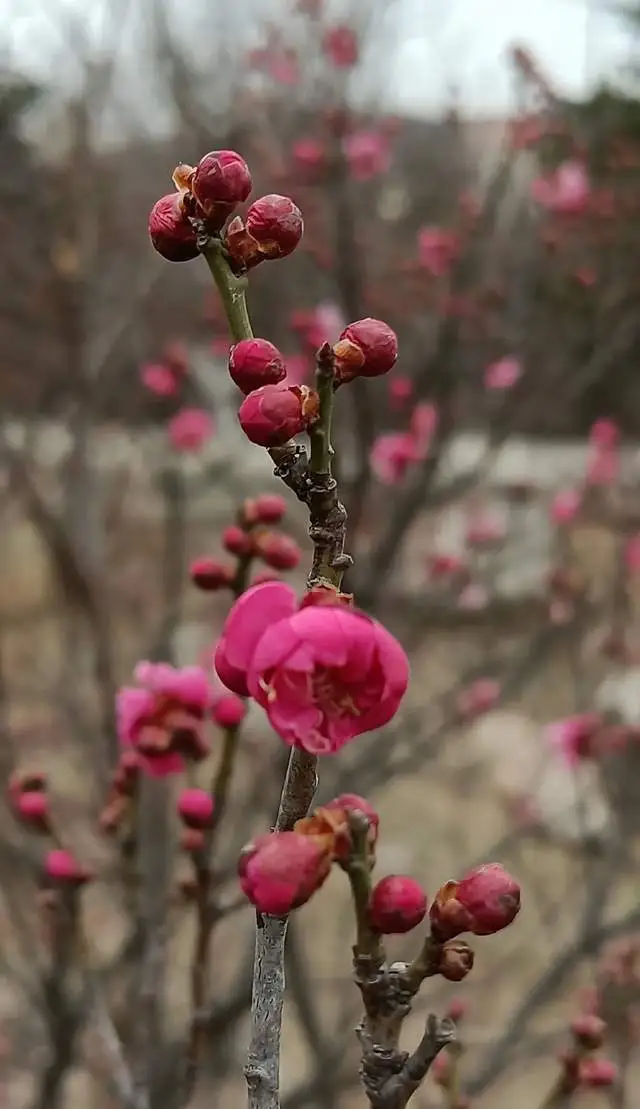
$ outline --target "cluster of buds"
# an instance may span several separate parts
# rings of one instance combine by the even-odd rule
[[[190,566],[191,581],[202,591],[213,592],[228,588],[237,595],[242,591],[250,565],[257,558],[268,568],[256,576],[252,584],[272,580],[278,572],[296,569],[300,561],[301,552],[298,544],[293,538],[275,529],[283,520],[286,510],[286,503],[282,497],[276,494],[264,494],[245,500],[238,514],[237,521],[225,528],[222,534],[222,544],[226,552],[236,559],[235,563],[208,556],[198,557]]]
[[[54,846],[45,853],[42,870],[41,883],[43,894],[43,905],[55,906],[57,892],[64,889],[78,889],[92,878],[92,872],[78,861],[72,852],[57,845],[52,822],[46,774],[38,771],[28,772],[16,772],[10,778],[7,791],[9,804],[12,814],[19,823],[30,831],[47,837]]]
[[[206,838],[206,833],[213,825],[215,806],[215,801],[209,792],[201,788],[193,787],[183,789],[177,799],[177,812],[183,827],[180,842],[181,849],[191,855],[197,855],[205,848]]]
[[[198,256],[198,235],[221,238],[230,264],[236,273],[243,273],[263,261],[286,257],[296,248],[303,234],[303,220],[299,209],[289,197],[272,194],[258,198],[248,208],[245,219],[233,215],[237,207],[248,199],[252,188],[251,172],[246,162],[239,153],[228,149],[208,152],[195,166],[180,164],[172,174],[175,191],[159,199],[151,210],[148,225],[149,235],[154,248],[168,261],[188,261]]]
[[[335,863],[350,876],[356,867],[370,874],[375,865],[375,851],[379,833],[379,817],[368,801],[356,795],[344,794],[316,810],[312,815],[297,822],[292,831],[267,833],[249,844],[241,854],[239,864],[240,883],[245,894],[260,912],[282,917],[307,902],[324,883]],[[520,890],[514,879],[498,864],[489,864],[477,868],[457,882],[450,881],[441,887],[429,908],[427,895],[421,884],[409,875],[388,875],[369,887],[366,909],[366,927],[377,936],[407,933],[418,927],[429,913],[430,932],[425,942],[421,978],[438,974],[450,981],[462,981],[473,967],[473,951],[459,936],[465,931],[479,936],[494,934],[511,924],[520,909]],[[365,835],[355,837],[354,821]]]
[[[570,1028],[572,1042],[569,1047],[559,1053],[561,1072],[555,1087],[567,1098],[581,1088],[606,1088],[614,1085],[617,1075],[617,1069],[614,1063],[607,1058],[596,1054],[603,1045],[606,1032],[606,1023],[595,1013],[583,1012],[572,1021]]]

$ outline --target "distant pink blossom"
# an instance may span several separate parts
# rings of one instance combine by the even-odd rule
[[[418,450],[414,436],[408,431],[382,433],[378,436],[372,446],[370,454],[370,462],[373,473],[380,482],[387,485],[393,485],[399,483],[403,479],[411,465],[415,464],[422,456]]]
[[[340,24],[330,27],[326,32],[322,41],[322,48],[325,55],[333,64],[337,68],[351,68],[357,63],[359,55],[359,49],[357,36],[354,30],[346,24]]]
[[[481,611],[486,608],[489,602],[489,593],[487,587],[483,584],[479,582],[469,582],[461,591],[458,596],[457,604],[459,609],[470,612]]]
[[[116,715],[118,735],[121,744],[126,748],[133,748],[139,756],[141,767],[153,776],[162,776],[182,771],[184,755],[198,756],[206,753],[207,749],[202,732],[205,714],[212,701],[212,689],[206,673],[199,665],[178,669],[166,663],[154,663],[143,661],[136,668],[134,676],[138,686],[119,688],[116,702]]]
[[[403,407],[406,402],[411,398],[413,391],[413,383],[410,378],[402,376],[398,376],[389,378],[388,385],[388,393],[393,406],[399,408]]]
[[[268,71],[273,80],[285,86],[294,86],[300,83],[300,68],[299,63],[294,51],[288,51],[283,54],[277,55],[270,58],[268,65]]]
[[[532,184],[531,191],[533,199],[542,207],[553,213],[567,215],[583,213],[588,208],[591,191],[591,187],[587,171],[583,163],[573,160],[563,162],[553,173],[536,178]]]
[[[467,719],[474,718],[491,710],[498,702],[501,692],[501,686],[497,680],[486,678],[481,678],[474,681],[459,693],[457,705],[459,713]]]
[[[386,724],[396,713],[407,687],[409,674],[407,658],[400,644],[379,623],[357,610],[330,604],[308,604],[300,608],[294,591],[282,582],[270,582],[250,588],[236,601],[225,622],[216,654],[216,669],[221,680],[236,693],[248,692],[265,710],[273,728],[287,744],[318,754],[334,753],[358,735]]]
[[[146,363],[140,367],[140,377],[143,384],[148,390],[158,396],[167,397],[175,395],[179,388],[179,381],[172,369],[163,363]]]
[[[182,452],[198,452],[214,434],[215,426],[212,418],[209,413],[202,409],[196,408],[184,408],[174,416],[168,425],[168,432],[171,443],[175,450]]]
[[[571,522],[577,515],[580,510],[582,502],[582,494],[580,490],[576,489],[568,489],[557,492],[552,500],[549,511],[550,517],[553,523],[557,525],[562,525]]]
[[[620,430],[618,424],[613,419],[607,418],[600,418],[593,423],[590,429],[589,436],[589,440],[592,445],[596,445],[603,448],[613,448],[619,444],[620,436]]]
[[[546,727],[546,735],[547,741],[558,753],[568,765],[575,766],[584,759],[592,757],[595,753],[594,742],[602,723],[600,716],[593,713],[585,713],[571,716],[554,722]]]
[[[456,554],[436,553],[429,554],[427,561],[427,565],[429,577],[435,581],[456,576],[466,572],[466,566],[462,557]]]
[[[488,510],[481,510],[475,509],[468,515],[465,534],[466,543],[470,546],[483,546],[501,542],[505,537],[505,527],[503,521],[496,515]]]
[[[418,233],[418,253],[420,264],[434,276],[439,277],[448,274],[459,255],[461,247],[459,236],[454,232],[440,227],[424,227]]]
[[[420,402],[414,408],[411,416],[410,425],[411,433],[414,437],[419,454],[425,455],[428,453],[429,447],[438,425],[438,412],[436,406],[428,402]]]
[[[373,178],[387,171],[390,163],[390,151],[388,137],[383,133],[376,131],[370,130],[355,132],[344,140],[344,150],[351,175],[355,181],[363,181]]]
[[[306,173],[314,175],[325,166],[327,160],[325,145],[319,140],[312,138],[303,138],[295,142],[292,149],[292,154],[295,166]]]
[[[512,356],[507,356],[492,363],[486,368],[484,376],[484,383],[487,389],[494,390],[502,390],[511,388],[518,382],[522,373],[522,366],[520,360]]]
[[[312,372],[312,363],[309,357],[303,354],[294,354],[285,357],[285,363],[286,373],[285,384],[290,385],[302,385],[308,383]]]

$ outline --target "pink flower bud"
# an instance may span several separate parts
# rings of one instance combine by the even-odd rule
[[[304,227],[303,217],[299,209],[289,197],[273,194],[269,194],[258,199],[248,209],[245,222],[246,230],[258,245],[262,256],[267,259],[278,259],[287,256],[293,252],[302,238]]]
[[[328,28],[321,43],[323,52],[336,68],[351,68],[357,63],[359,55],[358,41],[355,31],[345,23]]]
[[[276,570],[287,570],[294,569],[300,563],[301,555],[300,547],[294,539],[289,536],[267,532],[256,537],[255,544],[256,552],[268,566]]]
[[[213,435],[215,431],[214,423],[209,413],[202,409],[196,408],[184,408],[173,417],[168,425],[168,432],[171,443],[174,449],[181,452],[198,452]]]
[[[578,1043],[583,1047],[589,1050],[595,1050],[602,1046],[605,1037],[606,1025],[604,1021],[593,1013],[583,1013],[574,1020],[571,1024],[571,1032]]]
[[[610,1087],[616,1081],[617,1068],[614,1062],[604,1058],[594,1058],[588,1057],[580,1061],[579,1070],[579,1081],[582,1086],[594,1088]]]
[[[458,939],[452,939],[445,943],[440,950],[440,957],[438,965],[438,973],[448,981],[457,982],[464,980],[473,968],[474,962],[474,953],[467,943]]]
[[[243,430],[250,441],[260,446],[271,447],[280,446],[309,427],[318,416],[318,395],[304,386],[266,385],[249,394],[243,402],[239,410],[238,417]]]
[[[204,591],[216,591],[228,587],[232,584],[235,574],[235,568],[226,565],[215,558],[201,557],[194,560],[190,567],[189,573],[191,581],[200,589]]]
[[[212,718],[221,728],[233,728],[238,727],[246,714],[246,706],[243,700],[238,696],[232,693],[220,696],[215,702],[212,708]]]
[[[15,805],[16,816],[26,825],[36,830],[47,831],[49,827],[49,802],[46,793],[40,790],[22,792],[17,798]]]
[[[373,889],[369,905],[369,921],[374,930],[383,934],[399,934],[408,932],[418,925],[424,918],[427,910],[427,897],[420,884],[412,878],[403,876],[389,876],[380,880]]]
[[[245,201],[251,192],[252,182],[250,171],[244,159],[234,151],[222,150],[208,153],[198,163],[190,183],[191,192],[207,218],[208,222],[213,219],[218,229],[237,205]]]
[[[148,390],[157,396],[166,397],[175,395],[179,387],[179,382],[174,372],[170,367],[160,363],[147,363],[140,367],[140,377],[143,384]]]
[[[242,340],[232,347],[229,354],[229,373],[235,383],[245,395],[265,385],[281,383],[287,375],[283,358],[277,347],[266,339],[255,338],[248,340]]]
[[[196,854],[204,849],[205,843],[205,837],[202,829],[194,827],[185,827],[180,837],[180,847],[182,851],[188,854]]]
[[[446,1016],[457,1024],[460,1023],[466,1014],[467,1010],[467,1002],[460,998],[454,998],[449,1003]]]
[[[165,259],[176,262],[191,260],[198,256],[197,237],[193,226],[185,213],[180,195],[176,192],[160,198],[152,208],[148,223],[148,232],[153,246]]]
[[[347,381],[357,376],[373,377],[387,373],[394,366],[398,356],[397,336],[385,322],[376,319],[368,318],[350,324],[342,333],[334,348],[337,365],[337,377],[339,381]]]
[[[513,877],[498,863],[490,863],[479,867],[472,871],[458,883],[455,895],[457,900],[471,918],[472,924],[469,930],[476,935],[488,935],[493,934],[507,927],[515,918],[520,909],[521,901],[520,887]]]
[[[62,849],[55,849],[48,852],[45,858],[44,867],[46,876],[55,884],[73,886],[79,886],[90,880],[93,876],[91,871],[81,865],[70,851]]]
[[[242,890],[259,912],[277,916],[284,916],[307,901],[321,887],[331,870],[332,856],[324,844],[311,837],[288,831],[270,833],[259,837],[243,849],[238,864],[238,871]]]
[[[20,794],[24,792],[39,791],[45,790],[47,785],[47,776],[43,773],[38,771],[30,772],[16,771],[9,778],[7,789],[9,796],[15,804]]]
[[[249,522],[254,523],[261,523],[267,525],[271,525],[280,523],[286,513],[287,504],[284,498],[277,494],[264,494],[257,497],[251,501],[251,518]]]
[[[368,823],[367,841],[372,853],[378,838],[379,828],[379,815],[370,803],[365,799],[355,794],[341,794],[322,807],[322,812],[337,813],[343,813],[345,818],[343,829],[338,826],[334,826],[335,837],[334,846],[336,858],[341,861],[348,857],[352,849],[352,843],[348,820],[350,814],[357,813],[365,817]]]
[[[571,522],[577,515],[581,508],[582,496],[581,491],[574,489],[560,490],[552,500],[549,512],[552,522],[558,525],[563,525]]]
[[[179,796],[177,804],[178,813],[183,822],[190,828],[201,829],[207,828],[211,825],[214,809],[214,801],[208,792],[199,788],[189,788],[183,790]]]
[[[222,543],[226,551],[238,557],[242,558],[246,557],[251,553],[253,545],[251,538],[246,531],[236,525],[231,525],[224,529],[222,536]]]

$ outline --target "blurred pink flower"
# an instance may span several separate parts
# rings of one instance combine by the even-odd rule
[[[243,679],[251,696],[265,709],[271,725],[286,743],[317,754],[333,753],[355,737],[385,724],[395,715],[406,690],[409,676],[408,660],[401,646],[379,623],[359,611],[339,605],[308,604],[300,609],[294,591],[282,582],[271,582],[250,588],[235,603],[226,619],[216,655],[217,673],[225,685],[230,675],[235,693]]]
[[[307,384],[311,378],[312,370],[312,363],[309,357],[303,354],[294,354],[285,357],[286,378],[284,383],[290,386]]]
[[[554,722],[545,729],[547,741],[558,753],[569,766],[576,766],[582,759],[593,757],[594,753],[594,740],[601,726],[602,720],[596,713],[585,713],[571,716]]]
[[[487,389],[494,390],[509,389],[517,383],[522,373],[522,367],[520,361],[516,357],[508,356],[491,363],[485,370],[484,383]]]
[[[478,510],[474,508],[468,515],[465,533],[465,541],[470,546],[482,546],[501,542],[505,537],[505,527],[503,521],[496,515],[487,509]]]
[[[553,523],[560,525],[571,522],[576,516],[580,510],[582,501],[582,495],[580,490],[574,489],[566,489],[558,492],[553,498],[549,510],[549,514]]]
[[[417,448],[414,436],[409,431],[384,433],[378,436],[372,446],[370,454],[370,462],[373,473],[380,482],[387,485],[397,484],[403,479],[410,466],[420,459],[421,455]]]
[[[476,717],[491,710],[499,699],[501,692],[501,686],[497,680],[486,678],[481,678],[474,681],[459,693],[457,704],[459,713],[467,719]]]
[[[612,448],[618,445],[620,438],[620,430],[618,424],[613,419],[607,418],[600,418],[593,423],[590,429],[589,436],[590,443],[604,448]]]
[[[587,209],[591,191],[590,181],[585,167],[580,161],[568,160],[563,163],[552,173],[537,178],[532,182],[531,192],[533,199],[542,207],[556,214],[581,214]]]
[[[466,572],[466,567],[464,561],[461,556],[454,554],[438,553],[437,552],[429,555],[427,559],[428,576],[433,580],[440,580],[444,578],[454,577]]]
[[[339,24],[329,28],[324,35],[322,42],[322,48],[325,55],[333,64],[337,68],[351,68],[357,63],[359,55],[359,49],[357,36],[354,30],[346,24]]]
[[[390,151],[388,138],[385,134],[375,131],[358,131],[347,137],[344,141],[344,150],[351,174],[355,181],[365,181],[387,171],[390,163]]]
[[[175,395],[179,388],[179,382],[175,374],[170,367],[162,363],[146,363],[140,367],[140,377],[144,386],[156,395],[166,397]]]
[[[313,138],[302,138],[293,144],[292,153],[293,158],[296,168],[314,176],[326,163],[326,152],[324,144],[320,141]]]
[[[269,73],[273,80],[285,86],[296,86],[300,81],[300,68],[297,56],[293,50],[288,50],[280,54],[271,57],[268,64]]]
[[[202,409],[196,408],[185,408],[176,414],[168,424],[168,432],[171,443],[175,450],[182,452],[198,452],[214,434],[215,426],[212,418],[209,413]]]
[[[139,687],[122,687],[117,691],[116,714],[118,735],[121,745],[136,749],[142,768],[155,777],[182,771],[184,754],[189,753],[195,757],[207,751],[202,732],[204,716],[212,701],[212,690],[205,671],[197,666],[177,669],[168,664],[143,661],[137,665],[134,676]]]
[[[402,376],[398,376],[389,378],[388,385],[388,391],[393,407],[400,408],[411,398],[413,391],[413,383],[410,378]]]
[[[458,596],[457,604],[459,609],[470,612],[479,611],[487,607],[489,600],[489,593],[487,588],[482,583],[476,582],[471,582],[463,588]]]
[[[438,421],[438,412],[436,406],[429,402],[419,402],[413,410],[410,422],[410,429],[415,441],[420,457],[428,453],[431,440],[437,429]]]
[[[459,236],[454,232],[439,227],[424,227],[418,233],[418,253],[420,264],[434,276],[439,277],[448,273],[459,256],[460,250],[460,243]]]

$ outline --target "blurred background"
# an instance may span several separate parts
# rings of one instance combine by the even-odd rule
[[[383,733],[367,736],[321,767],[320,801],[347,789],[369,797],[381,812],[380,871],[413,874],[433,893],[443,881],[488,858],[502,861],[522,882],[524,907],[512,930],[479,942],[475,970],[458,992],[467,1004],[459,1082],[479,1109],[537,1109],[554,1079],[570,1019],[595,1004],[608,1021],[607,1055],[619,1069],[612,1089],[581,1092],[580,1104],[632,1109],[640,1103],[637,1039],[640,998],[640,627],[640,310],[640,9],[573,0],[509,6],[504,0],[207,0],[19,0],[0,0],[0,521],[0,770],[6,782],[15,769],[46,772],[65,840],[99,876],[83,896],[92,952],[52,959],[37,891],[42,851],[6,808],[0,812],[0,1106],[16,1109],[104,1109],[127,1104],[117,1092],[121,1060],[151,1059],[155,1083],[144,1109],[179,1109],[194,925],[173,891],[183,871],[168,785],[159,785],[145,846],[95,831],[117,752],[113,697],[142,657],[181,665],[209,659],[228,601],[195,591],[187,574],[192,558],[220,552],[219,537],[244,497],[278,489],[265,453],[246,444],[237,425],[238,394],[226,371],[228,339],[206,266],[167,263],[152,251],[147,234],[148,210],[171,186],[173,168],[220,147],[239,150],[252,167],[254,191],[290,194],[305,215],[305,238],[295,255],[251,272],[249,302],[256,331],[282,348],[291,382],[311,381],[314,350],[352,320],[376,315],[398,331],[401,359],[387,379],[350,385],[338,394],[335,442],[340,481],[350,518],[348,589],[401,639],[411,657],[413,680],[403,711]],[[350,980],[351,922],[346,891],[336,877],[290,922],[282,1109],[343,1109],[362,1104],[357,1072],[358,995]],[[193,1106],[228,1106],[242,1099],[255,917],[237,898],[235,860],[241,844],[273,821],[286,756],[257,711],[250,711],[217,864],[220,896],[229,909],[214,936],[203,1067]],[[430,1007],[444,1012],[456,988],[436,981],[407,1023],[407,1047]],[[301,586],[309,554],[305,517],[292,499],[286,528],[302,545]],[[156,992],[141,995],[141,964],[153,931]],[[422,1109],[453,1104],[430,1079],[414,1101]],[[409,939],[392,944],[398,959],[412,950]]]

